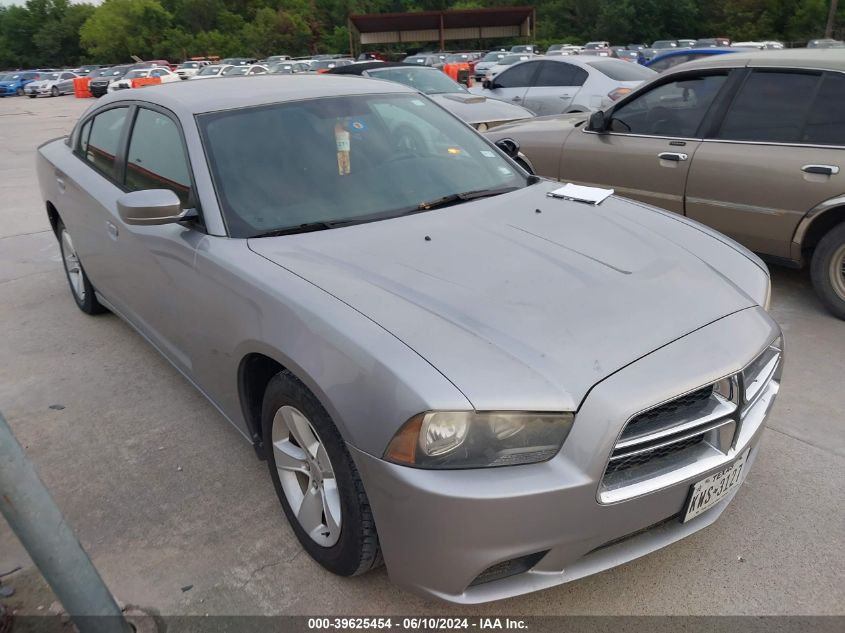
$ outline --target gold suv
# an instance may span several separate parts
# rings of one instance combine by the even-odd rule
[[[496,140],[511,138],[520,145],[523,165],[543,176],[565,181],[611,187],[619,194],[682,214],[719,230],[774,263],[797,267],[810,263],[813,284],[822,302],[835,315],[845,320],[845,165],[845,50],[821,49],[731,53],[680,65],[652,80],[608,109],[588,114],[539,118],[496,128],[489,136]]]

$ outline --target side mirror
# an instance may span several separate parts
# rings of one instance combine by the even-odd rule
[[[515,159],[518,157],[520,148],[519,144],[516,140],[509,138],[504,138],[495,142],[495,145],[511,158]]]
[[[588,126],[588,130],[598,132],[603,132],[607,131],[609,123],[609,119],[607,119],[604,112],[599,110],[590,115]]]
[[[494,81],[496,80],[487,79],[483,79],[482,82],[482,87],[486,89],[490,89],[490,90],[498,88],[500,86]]]
[[[130,192],[118,198],[117,203],[118,212],[121,218],[126,224],[146,226],[153,225],[160,225],[180,222],[190,217],[189,211],[182,211],[180,200],[173,191],[165,189],[155,189]]]

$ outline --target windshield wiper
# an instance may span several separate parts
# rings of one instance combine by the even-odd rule
[[[346,220],[335,220],[333,221],[319,221],[304,223],[299,225],[272,230],[250,236],[250,238],[257,238],[281,236],[286,235],[312,232],[331,229],[354,222]]]
[[[417,208],[419,210],[428,210],[441,208],[472,200],[499,195],[511,192],[516,190],[520,187],[506,187],[497,189],[485,189],[452,194],[430,201],[420,203]]]

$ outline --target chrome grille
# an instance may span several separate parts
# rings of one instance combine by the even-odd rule
[[[617,500],[622,494],[622,489],[665,476],[680,468],[688,468],[702,458],[728,454],[745,415],[755,404],[778,374],[782,353],[782,341],[779,339],[766,348],[740,372],[657,405],[632,417],[622,431],[609,458],[602,481],[602,493],[612,491],[606,496]]]

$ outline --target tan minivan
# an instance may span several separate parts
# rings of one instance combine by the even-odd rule
[[[488,134],[494,140],[512,138],[520,145],[523,164],[538,174],[555,179],[614,188],[618,194],[682,214],[719,230],[774,263],[797,267],[810,263],[814,287],[824,304],[839,318],[845,319],[845,162],[845,49],[744,52],[721,55],[680,65],[633,92],[604,112],[538,118],[497,128]]]

